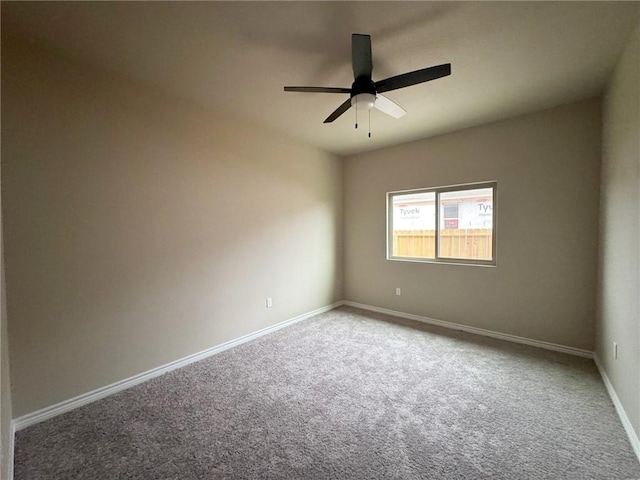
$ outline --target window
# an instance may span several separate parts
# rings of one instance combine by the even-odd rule
[[[391,260],[399,260],[488,265],[495,265],[496,194],[497,188],[496,182],[486,182],[473,184],[439,187],[388,193],[388,225],[387,258]]]
[[[457,229],[458,227],[459,203],[444,203],[443,208],[444,228],[449,230],[450,228]]]

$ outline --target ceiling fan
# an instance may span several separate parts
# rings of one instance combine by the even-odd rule
[[[407,113],[403,108],[381,94],[382,93],[437,79],[451,74],[451,64],[443,64],[387,78],[376,82],[372,81],[372,69],[371,36],[364,34],[352,34],[352,62],[354,77],[354,81],[351,88],[329,87],[308,87],[284,86],[284,92],[338,93],[349,94],[350,98],[342,104],[324,120],[324,123],[331,123],[352,107],[357,110],[369,110],[373,107],[395,118],[400,118]]]

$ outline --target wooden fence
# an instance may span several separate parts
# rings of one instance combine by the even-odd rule
[[[492,260],[492,229],[442,229],[440,235],[440,257]],[[435,258],[435,230],[401,230],[393,233],[393,256]]]

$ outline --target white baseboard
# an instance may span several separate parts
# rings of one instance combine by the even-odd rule
[[[639,461],[640,461],[640,439],[624,409],[614,388],[608,377],[604,368],[598,356],[594,352],[594,360],[602,378],[608,393],[613,403],[630,441],[633,449]]]
[[[114,383],[61,402],[24,415],[14,419],[11,424],[14,432],[54,417],[61,414],[111,395],[139,384],[156,377],[219,353],[234,347],[253,340],[316,315],[329,311],[343,305],[342,300],[335,303],[292,318],[282,322],[188,356]]]
[[[593,352],[568,346],[502,333],[484,329],[431,318],[382,308],[350,301],[344,301],[343,304],[354,307],[368,310],[397,317],[409,319],[450,329],[459,330],[475,334],[527,345],[570,354],[588,358],[593,358]]]

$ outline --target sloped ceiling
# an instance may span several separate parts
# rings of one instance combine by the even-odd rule
[[[2,32],[20,32],[35,41],[46,43],[83,62],[112,71],[221,112],[233,113],[337,155],[357,153],[516,115],[600,94],[633,28],[638,25],[639,2],[261,2],[2,2]],[[452,76],[386,94],[409,112],[403,119],[392,119],[377,111],[371,112],[371,138],[367,138],[366,119],[360,118],[361,129],[354,130],[355,115],[352,109],[332,124],[321,123],[348,96],[336,94],[283,93],[283,85],[350,86],[352,81],[350,42],[352,33],[369,33],[372,37],[375,80],[437,64],[452,63]]]

